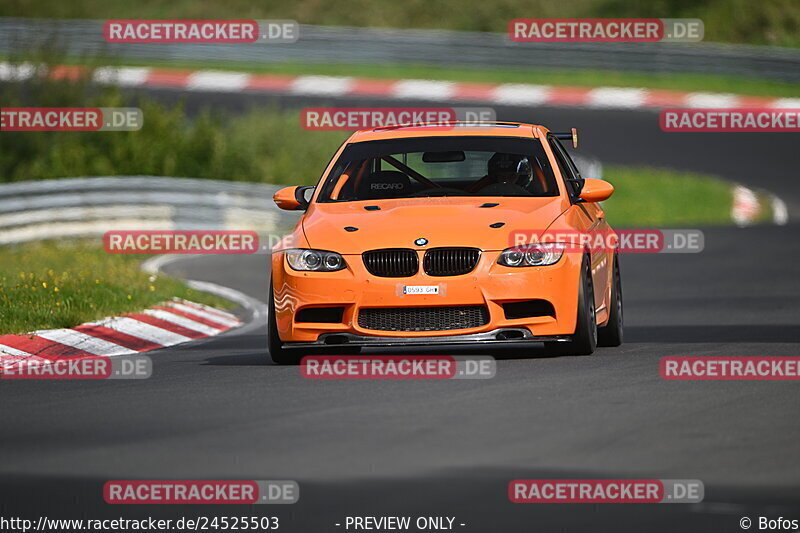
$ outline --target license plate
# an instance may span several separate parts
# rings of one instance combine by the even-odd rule
[[[439,285],[435,286],[404,286],[403,293],[409,295],[434,295],[439,294]]]

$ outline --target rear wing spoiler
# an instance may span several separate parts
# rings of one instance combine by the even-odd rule
[[[578,144],[578,134],[576,128],[571,128],[571,132],[567,133],[563,132],[552,132],[551,135],[560,140],[572,140],[573,148],[577,148]]]

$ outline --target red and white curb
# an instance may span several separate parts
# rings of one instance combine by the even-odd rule
[[[744,226],[753,223],[761,212],[761,206],[756,194],[753,190],[737,184],[733,189],[733,202],[731,214],[734,222],[739,226]]]
[[[137,313],[107,318],[102,320],[83,324],[70,329],[57,329],[36,331],[26,335],[0,335],[0,371],[13,366],[35,362],[48,364],[56,361],[96,356],[118,356],[134,354],[180,344],[198,339],[214,336],[240,326],[242,322],[234,314],[201,304],[181,299],[175,299]]]
[[[136,67],[101,67],[93,71],[93,82],[132,88],[140,87],[181,89],[188,91],[231,93],[276,93],[303,96],[346,97],[375,97],[400,100],[416,100],[477,102],[500,105],[560,106],[613,109],[657,109],[670,107],[691,108],[722,108],[741,107],[800,108],[800,98],[778,98],[754,97],[722,93],[686,92],[638,88],[600,87],[593,88],[513,83],[500,84],[412,79],[378,79],[313,75],[297,76],[274,74],[253,74],[229,71],[200,70]],[[0,61],[0,81],[23,81],[35,75],[36,67],[32,64],[12,64]],[[79,79],[85,71],[85,67],[66,65],[54,67],[49,73],[50,79]]]
[[[775,195],[761,190],[762,198],[759,198],[759,194],[755,191],[742,185],[736,185],[733,189],[733,200],[731,212],[731,217],[736,225],[742,227],[751,225],[756,223],[760,215],[767,209],[771,209],[773,223],[777,225],[786,225],[788,222],[788,210],[785,202]],[[765,205],[768,200],[769,206]]]

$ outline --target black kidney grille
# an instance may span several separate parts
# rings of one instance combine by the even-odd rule
[[[416,252],[410,249],[381,249],[364,252],[362,256],[364,263],[368,271],[375,276],[384,277],[409,277],[415,275],[418,270],[418,260]]]
[[[450,306],[446,307],[416,307],[394,308],[364,308],[359,311],[358,322],[360,328],[383,331],[438,331],[475,328],[487,324],[489,320],[488,309],[484,306]]]
[[[480,250],[473,248],[434,248],[426,251],[423,261],[423,266],[426,273],[432,276],[453,276],[466,274],[472,271],[476,266],[480,256]]]

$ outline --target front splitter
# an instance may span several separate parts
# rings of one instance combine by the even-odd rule
[[[288,342],[283,345],[287,348],[329,347],[341,346],[377,346],[381,347],[396,346],[458,345],[473,344],[509,344],[521,342],[567,342],[572,339],[570,335],[554,336],[535,336],[528,330],[524,328],[501,328],[492,331],[474,334],[414,337],[387,337],[358,335],[350,333],[329,333],[323,334],[314,342]]]

